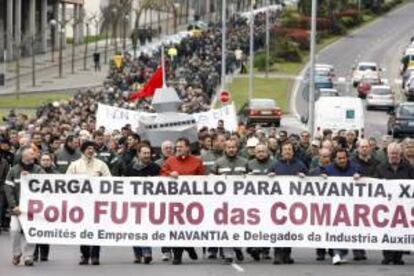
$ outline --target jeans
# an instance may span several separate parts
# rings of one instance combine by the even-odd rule
[[[35,251],[34,250],[34,255],[35,259],[38,259],[39,257],[39,252],[40,254],[40,259],[48,259],[50,247],[48,244],[36,244]]]
[[[142,257],[140,256],[147,257],[152,256],[152,251],[151,247],[133,247],[133,249],[135,257]]]
[[[383,252],[383,256],[384,260],[391,261],[402,261],[403,251],[395,251],[385,250],[381,252]]]
[[[4,191],[0,189],[0,227],[5,226],[5,222],[7,210],[7,202],[6,198],[5,193]]]
[[[27,243],[24,234],[22,234],[22,228],[19,220],[17,216],[12,216],[11,218],[10,229],[12,244],[13,256],[18,256],[23,254],[24,261],[25,260],[33,260],[33,255],[35,248],[35,244],[31,244]],[[22,251],[22,241],[26,243],[25,244]]]
[[[95,259],[99,259],[100,255],[100,246],[89,246],[81,245],[80,247],[80,251],[84,259],[89,260],[90,258]]]

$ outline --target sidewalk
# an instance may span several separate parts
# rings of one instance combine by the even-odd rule
[[[36,71],[40,71],[47,68],[54,67],[54,66],[58,67],[59,63],[59,48],[56,48],[53,54],[54,60],[52,63],[52,53],[51,51],[44,54],[35,54],[35,62]],[[32,73],[32,56],[26,57],[20,57],[20,73],[21,77]],[[16,61],[6,62],[6,82],[16,78]],[[63,49],[62,54],[62,64],[69,63],[70,65],[72,58],[72,44],[67,44],[66,48]],[[83,61],[85,50],[85,44],[75,45],[75,59],[78,63],[80,59]],[[103,62],[105,46],[106,40],[101,40],[97,42],[98,49],[97,51],[101,53],[101,59]],[[88,51],[87,58],[92,58],[92,56],[95,51],[95,42],[91,42],[93,43],[88,43]],[[108,53],[114,51],[115,45],[114,47],[115,40],[108,39]],[[122,39],[118,39],[118,49],[122,51]],[[130,41],[131,40],[127,39],[127,48],[130,44]],[[0,66],[3,67],[4,66],[3,62],[0,62]]]
[[[101,55],[101,71],[97,72],[94,71],[93,54],[95,51],[95,43],[88,44],[87,67],[86,72],[83,65],[84,61],[85,45],[76,46],[75,51],[75,73],[71,75],[72,53],[72,49],[71,45],[64,49],[62,66],[63,70],[63,77],[59,79],[59,74],[58,51],[55,52],[55,62],[51,62],[51,53],[36,55],[36,86],[32,86],[32,57],[20,58],[20,94],[31,93],[54,92],[65,92],[102,86],[109,70],[110,61],[115,51],[115,46],[108,44],[108,61],[106,65],[104,51],[106,41],[98,41],[98,51]],[[10,95],[16,93],[16,84],[15,61],[6,64],[7,68],[6,87],[0,87],[0,95]],[[158,44],[159,38],[154,38],[151,44],[146,44],[143,46],[138,46],[138,52],[145,47],[151,48],[153,44]],[[129,38],[126,44],[126,50],[132,53],[132,45]],[[118,39],[118,50],[122,51],[123,44],[122,39]],[[179,31],[185,30],[185,26],[180,26]],[[4,66],[1,62],[0,66]]]
[[[87,63],[87,71],[83,70],[84,50],[80,50],[86,46],[80,45],[75,48],[75,73],[71,75],[71,62],[72,58],[71,53],[71,46],[64,50],[62,66],[63,70],[63,77],[59,79],[58,51],[55,55],[55,62],[51,62],[51,53],[39,55],[36,56],[36,86],[32,86],[32,57],[26,57],[21,59],[20,78],[20,93],[53,92],[61,92],[101,86],[106,76],[109,69],[109,61],[114,53],[114,47],[108,48],[108,64],[104,65],[104,58],[103,49],[105,41],[98,44],[98,50],[101,54],[101,72],[94,72],[94,66],[92,56],[95,49],[94,43],[88,50]],[[7,71],[6,86],[0,89],[0,95],[16,94],[16,84],[15,61],[7,63]]]

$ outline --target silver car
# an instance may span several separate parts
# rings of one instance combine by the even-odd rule
[[[377,86],[372,86],[371,90],[367,96],[366,99],[367,107],[368,111],[369,109],[378,108],[385,108],[389,109],[394,107],[395,103],[394,93],[393,92],[390,86],[382,85],[375,85]]]

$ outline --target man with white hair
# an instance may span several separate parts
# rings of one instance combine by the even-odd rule
[[[375,178],[390,179],[414,179],[414,170],[412,166],[408,163],[403,160],[403,152],[401,144],[395,143],[397,142],[393,142],[388,145],[387,150],[387,158],[386,162],[381,163],[377,168],[374,174]],[[396,265],[402,265],[405,263],[402,259],[403,251],[396,251],[384,250],[382,264],[385,265],[393,264]]]
[[[162,157],[155,161],[155,163],[161,167],[165,161],[169,157],[173,155],[174,155],[174,145],[172,141],[168,140],[165,140],[161,145],[161,151]]]
[[[359,166],[361,177],[373,177],[375,171],[380,162],[372,157],[372,151],[368,139],[360,139],[357,144],[357,148],[355,156],[350,160]],[[353,252],[355,261],[359,261],[367,259],[365,250],[354,249]]]
[[[19,265],[22,255],[24,259],[24,264],[27,266],[33,266],[33,255],[35,248],[35,244],[26,243],[22,251],[21,240],[25,241],[24,232],[22,235],[22,228],[18,217],[21,213],[19,208],[20,190],[20,179],[22,175],[33,174],[43,174],[44,172],[42,168],[35,164],[35,154],[32,148],[24,148],[22,152],[21,158],[18,163],[11,168],[6,178],[4,189],[11,214],[12,214],[11,219],[10,227],[13,251],[13,256],[12,263],[15,265]]]

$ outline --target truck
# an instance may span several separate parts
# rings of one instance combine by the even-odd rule
[[[356,132],[358,138],[363,138],[365,129],[364,110],[363,103],[360,98],[352,97],[320,97],[315,103],[315,114],[314,133],[322,134],[324,129],[330,129],[335,133],[342,129],[347,130],[352,130]]]

